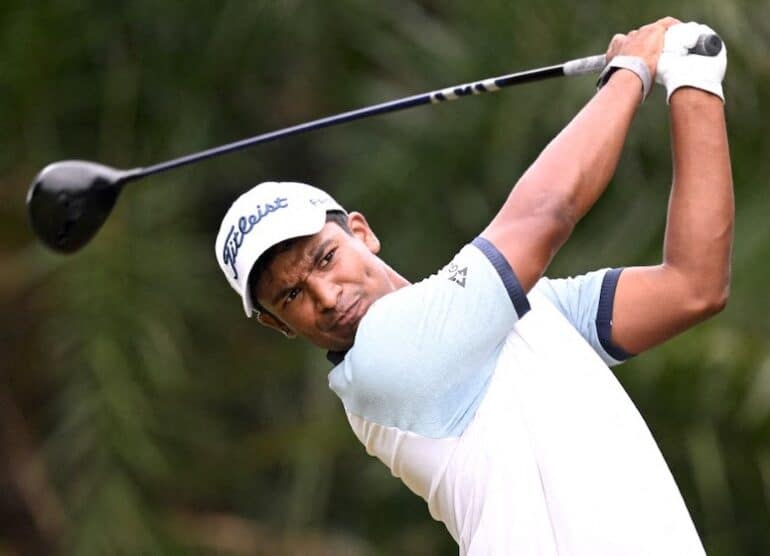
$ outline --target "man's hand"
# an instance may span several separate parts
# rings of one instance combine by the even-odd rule
[[[671,17],[661,18],[656,22],[632,31],[626,35],[616,34],[611,41],[606,54],[606,66],[599,78],[598,84],[599,88],[604,86],[616,70],[623,69],[628,70],[635,74],[640,80],[642,85],[642,101],[649,94],[656,71],[663,44],[663,39],[668,28],[677,25],[679,21]]]
[[[615,56],[630,56],[640,58],[647,66],[651,77],[655,77],[659,58],[663,49],[665,35],[669,28],[680,23],[678,19],[671,17],[665,17],[653,23],[643,26],[637,30],[633,30],[626,34],[617,34],[613,36],[606,53],[606,61],[608,65]]]
[[[692,87],[706,91],[719,97],[724,103],[724,97],[721,83],[725,74],[727,62],[726,49],[724,43],[721,50],[717,56],[704,56],[689,54],[691,48],[695,46],[696,42],[701,35],[715,33],[710,27],[693,22],[677,24],[669,28],[665,36],[663,51],[659,59],[656,81],[664,86],[667,91],[667,99],[669,103],[672,93],[682,87]]]

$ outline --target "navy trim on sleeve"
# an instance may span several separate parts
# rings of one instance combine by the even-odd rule
[[[507,291],[519,318],[522,318],[530,309],[530,304],[513,270],[506,259],[494,245],[488,240],[478,235],[472,242],[489,260],[499,275]]]
[[[612,326],[612,318],[615,294],[619,278],[624,268],[609,269],[604,276],[601,287],[596,319],[596,324],[599,341],[604,350],[613,358],[618,361],[623,361],[633,356],[612,342],[611,338]]]
[[[329,350],[326,355],[327,360],[335,366],[341,363],[344,359],[348,351],[335,351]]]

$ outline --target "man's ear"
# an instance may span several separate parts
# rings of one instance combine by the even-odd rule
[[[380,241],[374,233],[363,214],[356,211],[348,213],[348,226],[352,234],[366,245],[370,252],[375,254],[379,252],[380,248]]]
[[[290,339],[296,338],[296,335],[287,325],[267,311],[257,311],[257,321],[262,325],[277,331],[281,333],[285,336]]]

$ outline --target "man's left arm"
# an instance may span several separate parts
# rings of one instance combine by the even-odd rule
[[[639,353],[661,343],[718,312],[724,307],[729,293],[731,249],[733,236],[734,206],[732,180],[723,102],[718,96],[690,87],[676,89],[670,97],[670,111],[674,176],[668,211],[662,263],[656,266],[627,268],[621,273],[617,286],[612,314],[611,336],[613,343],[629,353]]]

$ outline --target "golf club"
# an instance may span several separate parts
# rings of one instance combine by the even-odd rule
[[[466,96],[496,91],[509,86],[556,77],[580,75],[599,71],[605,66],[605,55],[597,55],[568,61],[564,63],[481,80],[403,98],[319,119],[252,137],[149,166],[123,170],[88,161],[68,160],[49,164],[37,175],[29,189],[26,202],[33,231],[51,249],[64,253],[72,253],[83,247],[97,232],[109,215],[123,187],[128,183],[151,175],[281,138],[377,115],[398,111],[417,106],[453,100]],[[703,35],[691,50],[694,54],[716,56],[722,48],[722,40],[716,35]]]

